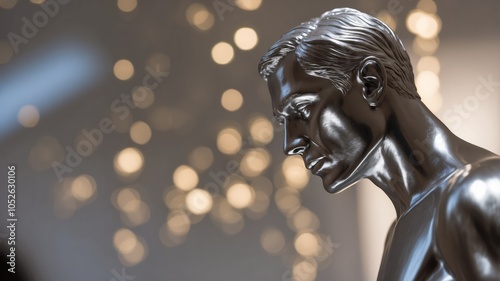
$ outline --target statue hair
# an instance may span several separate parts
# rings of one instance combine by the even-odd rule
[[[374,56],[380,59],[386,70],[388,77],[388,85],[397,91],[400,95],[412,99],[420,99],[415,86],[413,71],[410,59],[405,48],[399,38],[386,24],[374,17],[351,8],[339,8],[324,13],[321,17],[314,18],[293,28],[279,39],[262,58],[259,64],[259,73],[266,80],[274,71],[279,61],[289,53],[294,51],[298,62],[307,74],[330,80],[343,94],[347,93],[352,85],[351,78],[364,58]]]

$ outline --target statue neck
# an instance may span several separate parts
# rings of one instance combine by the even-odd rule
[[[457,137],[440,121],[427,108],[421,101],[402,98],[397,97],[397,105],[392,105],[387,113],[387,135],[380,145],[378,161],[375,165],[374,174],[369,178],[387,194],[395,206],[398,218],[414,205],[424,196],[437,187],[441,181],[457,169],[486,155],[487,151],[465,142]]]

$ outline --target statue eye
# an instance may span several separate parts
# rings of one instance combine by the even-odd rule
[[[306,119],[310,117],[312,109],[310,104],[301,104],[297,106],[297,112],[299,116],[303,119]]]

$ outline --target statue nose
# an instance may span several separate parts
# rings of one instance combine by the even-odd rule
[[[291,124],[285,120],[285,125],[284,123],[285,128],[284,143],[284,153],[288,155],[300,155],[307,149],[308,145],[308,141],[305,135],[303,134],[298,126]]]

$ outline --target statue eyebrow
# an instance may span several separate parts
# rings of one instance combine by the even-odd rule
[[[279,108],[282,109],[292,100],[299,95],[301,94],[299,93],[294,93],[290,95],[284,100],[279,104]]]
[[[283,109],[287,106],[296,98],[300,95],[304,95],[304,99],[307,100],[305,99],[311,98],[312,94],[310,94],[310,95],[297,92],[290,95],[284,100],[279,104],[279,108],[274,115],[274,117],[278,123],[283,123],[283,115],[285,115],[287,114],[284,114]],[[317,98],[317,97],[318,96],[314,97]]]
[[[283,120],[283,116],[282,118],[283,112],[283,108],[289,103],[296,97],[301,93],[294,93],[290,95],[286,98],[286,99],[279,103],[279,106],[275,113],[273,115],[277,122],[281,124]]]

